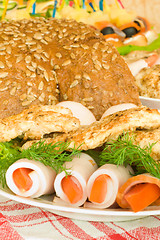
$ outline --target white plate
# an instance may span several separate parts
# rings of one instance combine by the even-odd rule
[[[145,106],[146,106],[152,109],[156,109],[160,110],[160,99],[157,99],[145,97],[140,96],[141,103]]]
[[[74,219],[89,221],[101,221],[105,222],[114,221],[124,221],[137,219],[142,218],[153,215],[160,215],[160,206],[151,206],[146,209],[146,210],[136,213],[133,212],[126,209],[126,210],[118,208],[116,209],[107,209],[103,210],[99,209],[92,209],[81,207],[71,207],[66,205],[56,204],[52,202],[54,196],[52,195],[44,196],[40,198],[35,199],[19,197],[14,194],[8,189],[0,189],[0,195],[1,195],[7,198],[26,204],[42,208],[58,215]]]
[[[38,198],[34,199],[30,198],[25,198],[18,196],[14,194],[8,189],[0,189],[0,195],[1,195],[7,198],[26,204],[42,208],[58,215],[74,219],[89,221],[101,221],[105,222],[114,221],[125,221],[143,218],[148,216],[155,215],[160,215],[160,206],[151,206],[147,208],[143,211],[136,213],[133,212],[127,209],[119,209],[121,208],[113,209],[103,209],[105,210],[97,209],[92,209],[81,207],[72,207],[62,204],[53,203],[53,200],[54,196],[52,195],[45,196]],[[142,104],[150,108],[152,108],[160,110],[160,99],[147,98],[145,97],[140,97]]]

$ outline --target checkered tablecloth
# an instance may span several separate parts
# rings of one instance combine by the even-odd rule
[[[130,240],[134,239],[141,240],[156,240],[160,239],[160,216],[152,216],[136,220],[129,221],[123,222],[105,222],[83,221],[71,219],[56,215],[50,212],[44,210],[40,208],[16,202],[12,200],[0,196],[0,240],[52,240],[96,240]]]

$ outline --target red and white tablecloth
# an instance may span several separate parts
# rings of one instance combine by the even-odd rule
[[[0,240],[51,240],[49,239],[58,240],[124,240],[136,240],[152,240],[152,239],[156,240],[160,239],[160,216],[152,216],[136,220],[129,221],[123,222],[105,222],[83,221],[71,219],[56,215],[50,212],[44,210],[40,208],[13,201],[0,196]]]

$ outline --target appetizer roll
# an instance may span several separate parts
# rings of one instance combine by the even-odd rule
[[[54,181],[56,176],[56,172],[51,168],[37,161],[25,159],[20,159],[11,165],[8,169],[6,173],[6,182],[9,188],[16,194],[20,196],[26,197],[30,197],[35,198],[45,194],[50,194],[54,192]]]
[[[136,176],[132,177],[125,182],[120,188],[117,195],[116,201],[121,208],[130,208],[135,212],[141,211],[142,210],[151,204],[155,202],[155,205],[159,203],[160,203],[159,199],[160,197],[160,179],[154,177],[149,174],[141,174]]]
[[[133,76],[135,76],[139,73],[144,69],[146,69],[158,64],[159,64],[159,55],[156,53],[154,53],[148,57],[144,59],[140,59],[136,61],[129,64],[128,63],[128,68],[129,66],[131,73],[132,71]]]
[[[87,190],[88,200],[91,202],[86,202],[85,206],[87,207],[98,208],[105,208],[109,207],[115,203],[116,198],[118,190],[121,185],[127,181],[127,179],[131,177],[131,173],[133,173],[133,172],[132,168],[128,166],[126,169],[124,166],[119,166],[112,164],[105,164],[93,173],[89,179],[87,185]]]
[[[83,205],[87,198],[87,194],[86,187],[87,182],[92,173],[97,169],[97,165],[93,159],[93,158],[88,155],[89,154],[81,153],[79,156],[77,155],[74,156],[72,161],[70,162],[66,162],[65,166],[67,170],[62,172],[57,175],[54,184],[56,195],[59,197],[65,202],[74,206],[79,206]]]

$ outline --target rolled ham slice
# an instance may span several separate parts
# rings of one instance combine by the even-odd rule
[[[131,173],[133,173],[133,169],[129,166],[125,168],[124,166],[119,166],[112,164],[105,164],[96,170],[91,176],[88,181],[87,186],[87,195],[90,202],[85,202],[85,207],[98,208],[107,208],[114,204],[117,196],[118,190],[127,180],[127,179],[131,177]]]
[[[133,192],[133,188],[140,185],[144,188],[145,184],[154,184],[151,186],[155,187],[153,189],[155,191],[151,192],[150,193],[148,189],[146,192],[146,197],[144,191],[140,200],[137,198],[138,203],[137,203],[139,206],[133,209],[136,213],[137,211],[137,209],[143,210],[146,203],[140,206],[140,205],[144,199],[145,201],[150,196],[154,197],[153,196],[156,192],[155,198],[154,205],[159,205],[160,203],[160,179],[157,178],[150,175],[151,174],[145,173],[147,174],[142,174],[135,176],[132,177],[125,182],[120,188],[117,195],[116,200],[116,201],[121,208],[131,208],[131,206],[127,200],[125,200],[129,198],[126,198],[128,193],[132,190]],[[155,189],[156,185],[158,187]],[[147,207],[149,204],[146,205],[146,206]],[[153,200],[152,198],[151,201]],[[158,196],[159,194],[159,198]],[[134,201],[136,201],[135,199]],[[150,190],[151,191],[152,189]]]
[[[54,181],[56,176],[56,172],[51,168],[37,161],[25,159],[20,159],[11,165],[8,169],[6,173],[6,182],[11,191],[15,193],[17,195],[24,197],[30,197],[35,198],[45,194],[50,194],[54,192]],[[16,172],[21,170],[22,177],[19,175],[21,174]]]
[[[128,66],[130,70],[133,75],[134,76],[135,76],[139,73],[141,69],[146,68],[148,67],[148,63],[143,59],[139,59],[141,60],[138,60],[132,63],[128,64]]]
[[[76,155],[74,156],[72,161],[71,162],[67,162],[65,163],[66,171],[63,171],[56,176],[54,184],[56,195],[62,200],[70,205],[75,206],[79,206],[83,205],[87,198],[87,193],[86,188],[87,182],[92,173],[97,169],[97,165],[93,159],[93,158],[88,155],[89,154],[81,153],[80,155]],[[67,176],[66,174],[67,171]],[[57,203],[57,198],[56,201]]]
[[[160,57],[159,57],[156,62],[155,65],[160,65]]]
[[[144,59],[140,59],[136,61],[129,64],[128,65],[129,68],[133,75],[134,76],[135,76],[144,68],[149,68],[155,65],[160,64],[160,58],[158,54],[156,53],[151,54],[153,55],[148,56],[148,58]]]

